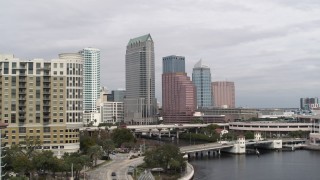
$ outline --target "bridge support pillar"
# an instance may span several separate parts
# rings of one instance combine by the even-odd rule
[[[159,139],[161,139],[161,129],[158,129],[159,133]]]
[[[235,144],[231,148],[226,150],[226,152],[227,152],[235,154],[244,154],[246,153],[246,149],[245,140],[244,136],[239,136]]]
[[[271,144],[266,147],[269,149],[281,149],[282,147],[282,140],[280,139],[278,140],[273,140]]]

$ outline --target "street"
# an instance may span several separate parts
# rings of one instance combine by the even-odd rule
[[[129,166],[135,166],[141,164],[143,161],[143,157],[136,158],[131,160],[128,158],[129,154],[115,154],[117,155],[112,155],[112,161],[93,170],[86,172],[87,176],[88,179],[93,180],[115,180],[113,179],[122,180],[129,180],[127,173],[126,175]],[[112,172],[116,172],[116,176],[111,176]]]

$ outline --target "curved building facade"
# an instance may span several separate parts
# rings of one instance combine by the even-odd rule
[[[194,66],[192,74],[192,80],[196,87],[197,95],[197,104],[198,108],[207,108],[212,107],[212,94],[211,75],[210,68],[207,66],[202,64],[202,60],[201,60]]]

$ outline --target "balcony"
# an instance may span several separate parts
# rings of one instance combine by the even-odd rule
[[[46,89],[50,89],[50,85],[43,85],[43,88]]]
[[[44,95],[43,100],[50,100],[50,96],[45,96]]]
[[[19,88],[22,89],[26,89],[26,85],[24,84],[19,84]]]
[[[20,101],[22,102],[19,102],[19,108],[22,108],[26,107],[26,103],[25,105],[24,101]]]
[[[22,77],[26,76],[26,73],[25,72],[21,72],[20,71],[19,76],[24,76]]]
[[[43,90],[43,94],[49,94],[50,95],[51,94],[50,91],[45,90],[44,92]]]
[[[25,114],[27,112],[24,110],[19,110],[19,114]]]
[[[19,101],[26,101],[26,98],[24,97],[19,97]]]
[[[50,107],[51,106],[50,103],[43,103],[43,106],[46,107]]]
[[[26,91],[25,90],[21,90],[20,89],[19,94],[26,94]]]
[[[45,76],[51,76],[49,72],[51,71],[47,72],[46,71],[42,74]]]
[[[21,78],[20,77],[19,82],[26,82],[26,78]]]
[[[26,118],[25,116],[19,116],[19,121],[23,121],[27,119]]]
[[[44,82],[50,83],[50,81],[51,83],[50,78],[44,78],[43,81]]]

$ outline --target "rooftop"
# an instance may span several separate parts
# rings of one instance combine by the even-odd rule
[[[202,64],[202,59],[201,59],[195,64],[194,68],[209,68],[209,66]]]
[[[131,39],[130,40],[128,44],[129,45],[134,43],[143,42],[150,40],[152,41],[151,35],[149,34],[147,34],[145,35]]]

